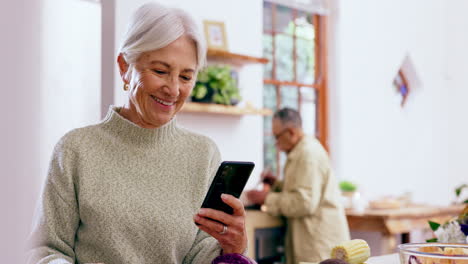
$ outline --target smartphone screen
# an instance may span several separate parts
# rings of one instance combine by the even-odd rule
[[[224,161],[220,165],[201,207],[204,208],[210,208],[223,211],[229,214],[233,214],[233,209],[222,201],[221,196],[223,193],[232,195],[237,198],[239,198],[255,165],[253,162],[233,161]]]

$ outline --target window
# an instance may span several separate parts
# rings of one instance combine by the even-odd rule
[[[326,97],[327,81],[325,68],[326,64],[325,33],[325,24],[324,17],[274,3],[264,2],[263,11],[264,16],[263,23],[263,56],[269,59],[269,63],[264,66],[264,88],[263,95],[264,107],[276,110],[285,107],[290,107],[299,111],[303,120],[303,127],[306,134],[315,135],[327,149],[327,112]],[[271,132],[271,116],[266,116],[264,120],[264,166],[280,175],[285,158],[278,153],[275,146],[275,140]]]

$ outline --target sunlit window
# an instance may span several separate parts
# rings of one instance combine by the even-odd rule
[[[264,84],[263,97],[264,107],[274,111],[280,108],[289,107],[297,110],[302,114],[304,130],[308,134],[318,136],[323,133],[320,126],[317,122],[321,114],[317,107],[320,97],[320,91],[326,88],[321,84],[324,80],[319,80],[321,76],[320,61],[325,57],[319,48],[320,28],[318,24],[321,18],[317,15],[276,4],[264,2],[263,11],[263,56],[269,59],[269,63],[264,66]],[[266,116],[264,120],[264,166],[280,174],[284,157],[280,156],[275,147],[275,140],[271,131],[271,116]]]

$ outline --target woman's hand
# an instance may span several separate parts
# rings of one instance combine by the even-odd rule
[[[244,207],[241,201],[233,196],[226,194],[222,194],[221,199],[228,205],[233,208],[233,214],[231,215],[222,211],[206,208],[201,208],[194,218],[195,223],[197,223],[199,228],[209,234],[216,239],[217,239],[221,246],[224,254],[231,253],[236,253],[243,254],[247,247],[247,237],[245,229],[245,212]]]

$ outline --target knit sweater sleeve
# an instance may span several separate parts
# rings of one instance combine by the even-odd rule
[[[195,240],[190,250],[184,259],[183,264],[209,264],[215,258],[221,254],[222,249],[220,245],[217,240],[205,232],[200,229],[197,233]],[[213,156],[210,162],[210,177],[209,184],[213,179],[217,169],[221,161],[221,157],[220,153],[218,149],[214,143],[212,143],[215,151]]]
[[[73,176],[74,166],[73,152],[68,147],[65,139],[62,139],[57,145],[54,151],[50,165],[48,175],[35,214],[33,229],[29,241],[29,259],[28,263],[43,264],[63,264],[74,263],[75,258],[74,249],[75,237],[79,222],[78,204],[76,198]]]

